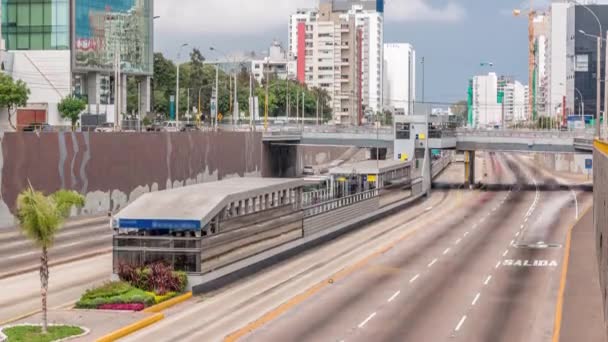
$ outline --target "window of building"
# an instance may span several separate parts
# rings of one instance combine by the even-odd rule
[[[2,33],[5,40],[7,50],[65,50],[69,49],[69,0],[2,0]]]

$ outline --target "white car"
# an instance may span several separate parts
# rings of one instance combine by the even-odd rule
[[[96,127],[94,131],[97,132],[113,132],[114,130],[114,124],[112,123],[104,123],[101,125]]]
[[[165,121],[162,126],[161,131],[164,132],[179,132],[180,130],[179,125],[177,121]]]

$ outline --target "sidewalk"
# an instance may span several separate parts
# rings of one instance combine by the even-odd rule
[[[59,324],[76,325],[88,328],[90,333],[82,337],[70,341],[94,341],[99,338],[116,330],[150,316],[155,315],[154,313],[134,312],[103,310],[72,310],[52,310],[48,312],[48,323]],[[37,323],[41,322],[41,315],[40,313],[19,321],[11,323],[11,325],[26,323]]]
[[[561,327],[560,342],[577,342],[581,341],[592,342],[606,341],[606,330],[604,325],[602,295],[600,290],[598,269],[595,248],[596,243],[593,222],[593,210],[589,210],[574,228],[572,232],[571,249],[564,295],[563,316]]]

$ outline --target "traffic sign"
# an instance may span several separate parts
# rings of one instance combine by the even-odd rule
[[[590,170],[593,168],[593,160],[591,159],[586,159],[585,162],[585,169]]]

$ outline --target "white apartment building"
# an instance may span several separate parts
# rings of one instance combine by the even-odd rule
[[[487,75],[475,76],[473,79],[473,123],[474,127],[487,127],[501,124],[502,108],[502,104],[499,104],[497,96],[498,88],[498,78],[496,74],[492,72]]]
[[[504,117],[506,122],[515,123],[527,120],[526,119],[527,111],[527,104],[526,87],[518,81],[509,83],[505,86],[504,109]]]
[[[390,43],[384,45],[384,84],[383,88],[384,98],[384,109],[388,109],[396,113],[403,113],[407,115],[413,114],[413,107],[416,97],[415,89],[416,81],[416,54],[412,45],[405,43]]]
[[[295,58],[288,52],[284,50],[279,42],[275,40],[270,47],[268,52],[268,56],[262,59],[256,59],[251,61],[251,70],[256,81],[261,84],[268,74],[275,75],[281,80],[290,79],[295,79],[296,77],[297,66]]]
[[[309,85],[327,90],[332,98],[332,106],[335,122],[346,124],[360,124],[363,116],[363,111],[378,111],[382,110],[383,88],[383,14],[375,11],[377,2],[353,0],[342,1],[322,0],[318,9],[302,9],[290,16],[289,31],[289,50],[294,56],[298,56],[298,66],[297,79]],[[300,30],[305,37],[299,37]]]
[[[550,31],[548,45],[547,72],[547,85],[546,114],[550,116],[555,116],[562,113],[561,105],[564,97],[574,93],[573,70],[572,54],[574,53],[574,40],[570,31],[573,30],[574,16],[574,11],[568,10],[573,6],[567,2],[551,2],[549,23]],[[567,99],[567,103],[573,103],[573,99]],[[568,83],[571,83],[571,89],[567,89]],[[571,79],[573,82],[567,82]]]

